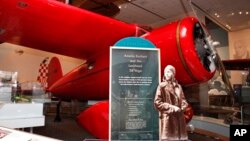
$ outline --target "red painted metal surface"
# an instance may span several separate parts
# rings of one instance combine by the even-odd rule
[[[59,97],[63,99],[70,99],[89,100],[108,99],[109,91],[109,52],[103,52],[103,54],[99,54],[93,61],[90,61],[84,64],[73,70],[60,79],[55,83],[49,89],[54,95]]]
[[[179,21],[173,22],[158,29],[154,30],[146,35],[144,37],[154,43],[160,49],[161,53],[161,69],[162,73],[165,66],[169,64],[173,65],[177,69],[176,74],[177,74],[176,78],[182,85],[186,85],[197,84],[208,80],[214,75],[215,71],[210,72],[205,69],[200,60],[196,51],[195,46],[193,32],[194,34],[194,24],[198,22],[196,18],[188,17]],[[182,63],[181,56],[184,58]],[[178,52],[178,46],[180,50]],[[186,64],[186,69],[185,67]]]
[[[94,105],[81,113],[80,114],[77,118],[78,123],[83,127],[89,132],[97,138],[102,139],[108,139],[109,134],[108,129],[109,124],[108,126],[109,115],[108,117],[109,109],[109,105],[108,101],[103,101],[105,102],[100,102]]]
[[[21,45],[37,49],[56,53],[79,58],[88,58],[104,50],[108,50],[110,46],[123,37],[135,36],[136,30],[136,26],[134,25],[128,24],[106,17],[81,9],[53,0],[0,0],[0,42],[7,42]]]
[[[63,76],[61,65],[59,59],[56,57],[52,57],[52,58],[49,63],[48,66],[48,80],[47,78],[48,87],[49,87],[53,84]]]

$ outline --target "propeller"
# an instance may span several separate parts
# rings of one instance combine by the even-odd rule
[[[208,46],[209,42],[206,38],[206,35],[203,29],[201,24],[200,23],[196,23],[194,29],[194,41],[196,49],[196,50],[198,53],[200,59],[204,67],[209,71],[213,70],[215,68],[211,68],[212,66],[214,67],[213,61],[216,57],[215,58],[215,53],[214,49]]]
[[[225,84],[227,91],[228,89],[228,94],[230,95],[231,103],[231,105],[234,105],[234,91],[232,87],[231,83],[228,76],[224,65],[215,47],[213,46],[218,45],[218,44],[212,40],[210,34],[207,39],[207,41],[210,43],[208,44],[210,49],[214,52],[214,56],[213,59],[217,68],[218,72],[219,71],[223,81]]]
[[[200,56],[199,56],[206,69],[210,70],[209,66],[211,66],[211,63],[214,62],[216,67],[221,73],[222,79],[224,82],[226,86],[229,91],[229,94],[231,98],[232,105],[234,105],[234,91],[230,82],[224,66],[220,57],[215,47],[217,45],[219,45],[219,42],[214,42],[206,29],[203,24],[202,25],[197,14],[193,7],[192,2],[191,0],[187,0],[192,10],[199,22],[198,24],[197,22],[197,28],[199,28],[196,32],[197,39],[203,40],[194,42],[201,45],[199,45],[201,49],[196,48],[198,49],[197,50],[200,54]]]

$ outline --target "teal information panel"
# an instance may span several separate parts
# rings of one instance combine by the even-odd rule
[[[159,50],[155,48],[115,47],[111,47],[111,59],[110,63],[111,67],[110,74],[110,140],[159,140],[159,132],[158,111],[154,107],[154,99],[156,90],[159,83]]]

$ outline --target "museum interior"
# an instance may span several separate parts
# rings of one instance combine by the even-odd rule
[[[233,125],[250,125],[250,0],[244,0],[140,0],[1,0],[0,2],[0,141],[52,141],[63,140],[67,141],[100,140],[169,140],[172,135],[175,140],[204,141],[229,141],[231,137],[230,132]],[[174,135],[169,126],[177,133],[184,129],[187,138],[182,138],[181,132]],[[164,69],[168,65],[172,65],[171,78],[167,77],[169,72]],[[179,116],[186,121],[184,125],[180,124]],[[167,121],[168,116],[177,120]],[[173,95],[178,98],[174,99],[168,94]]]

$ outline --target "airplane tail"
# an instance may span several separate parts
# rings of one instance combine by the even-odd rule
[[[58,80],[63,76],[61,65],[59,59],[57,57],[53,57],[53,59],[52,57],[48,65],[47,84],[47,89],[51,86]]]

